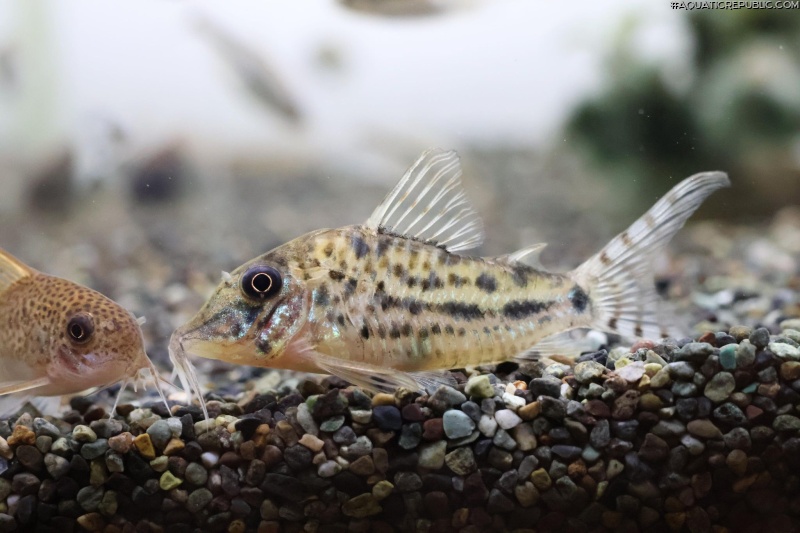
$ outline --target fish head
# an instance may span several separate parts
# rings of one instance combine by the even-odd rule
[[[276,360],[290,352],[308,317],[310,294],[300,266],[301,259],[295,252],[294,243],[288,243],[244,264],[229,274],[224,273],[222,281],[197,314],[173,334],[173,343],[179,351],[232,363],[254,366],[274,366]]]
[[[68,283],[67,291],[59,291],[64,304],[55,308],[60,310],[51,325],[52,330],[49,336],[51,356],[47,371],[55,390],[61,384],[65,389],[76,390],[99,386],[105,386],[131,377],[143,368],[152,368],[152,364],[146,354],[140,325],[132,313],[98,292],[64,280],[59,280],[59,285]]]

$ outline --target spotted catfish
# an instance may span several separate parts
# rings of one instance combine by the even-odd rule
[[[669,320],[665,320],[649,267],[651,256],[665,245],[709,194],[730,183],[722,172],[699,173],[680,183],[636,222],[573,272],[555,274],[538,267],[535,257],[544,245],[534,245],[502,257],[474,257],[457,254],[482,243],[482,223],[463,193],[458,156],[453,152],[434,150],[423,153],[363,225],[313,231],[249,261],[227,275],[197,315],[173,334],[169,352],[186,386],[200,390],[186,352],[240,364],[329,373],[374,390],[390,390],[400,386],[415,389],[439,379],[429,371],[556,354],[575,355],[577,347],[562,334],[578,328],[593,328],[630,337],[655,337],[669,334]]]
[[[12,414],[28,400],[34,400],[38,408],[54,413],[62,395],[78,393],[96,387],[104,387],[121,381],[127,383],[140,377],[140,371],[150,372],[154,380],[158,374],[144,350],[140,323],[131,313],[101,294],[84,286],[36,271],[1,249],[0,252],[0,417]],[[51,397],[49,401],[40,397]]]

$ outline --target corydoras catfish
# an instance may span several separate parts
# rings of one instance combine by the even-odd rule
[[[25,400],[37,397],[54,397],[81,392],[96,387],[105,387],[121,381],[127,383],[140,377],[139,372],[146,369],[156,380],[158,375],[144,349],[140,323],[131,313],[98,292],[73,282],[36,271],[5,251],[0,250],[0,359],[2,371],[0,379],[0,395],[11,395],[0,398],[0,416],[10,415],[24,404]],[[50,402],[39,402],[37,406],[58,407]]]
[[[456,153],[434,150],[423,153],[364,224],[310,232],[251,260],[228,274],[194,318],[173,333],[169,352],[185,387],[200,391],[188,353],[239,364],[332,374],[371,390],[415,389],[442,381],[441,374],[430,371],[557,354],[578,355],[578,346],[565,331],[590,328],[633,338],[666,336],[674,331],[656,292],[650,262],[710,193],[730,184],[724,172],[699,173],[679,183],[636,222],[575,270],[565,273],[547,272],[534,259],[544,245],[534,245],[501,257],[473,257],[456,253],[479,246],[483,239],[482,223],[463,193],[459,160]]]

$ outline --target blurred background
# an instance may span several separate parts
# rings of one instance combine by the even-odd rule
[[[676,182],[695,172],[720,169],[729,173],[735,187],[714,195],[695,217],[697,231],[679,238],[674,248],[704,258],[703,269],[683,258],[661,264],[667,278],[672,267],[695,281],[708,281],[708,263],[768,269],[736,284],[737,295],[784,276],[797,276],[800,231],[800,14],[795,10],[675,11],[668,1],[605,0],[573,4],[501,0],[322,0],[315,2],[134,2],[6,0],[0,8],[0,246],[38,268],[98,288],[148,320],[146,330],[152,353],[161,359],[169,332],[197,310],[224,271],[309,230],[362,222],[412,161],[427,147],[457,148],[462,157],[468,194],[484,217],[488,238],[480,253],[495,256],[535,242],[549,242],[542,261],[552,269],[573,268],[640,215]],[[719,290],[733,291],[728,282],[708,287],[712,300]],[[749,245],[759,235],[771,235],[769,244]],[[695,303],[720,307],[699,297]]]

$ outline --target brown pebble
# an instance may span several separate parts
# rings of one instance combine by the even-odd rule
[[[780,374],[783,379],[788,381],[792,381],[800,379],[800,362],[796,361],[788,361],[781,364],[780,369]]]
[[[29,428],[23,425],[16,425],[11,435],[7,440],[8,444],[13,447],[24,444],[31,445],[35,445],[36,436],[34,432]]]
[[[357,459],[351,463],[349,467],[350,471],[357,475],[364,477],[372,475],[375,471],[375,466],[372,456],[366,455]]]
[[[174,455],[182,451],[185,447],[185,443],[181,439],[177,438],[172,438],[167,444],[163,451],[164,455],[169,456]]]
[[[256,447],[255,443],[251,440],[242,443],[239,449],[239,452],[243,460],[248,461],[254,460],[256,457]]]
[[[609,406],[604,402],[600,400],[594,399],[587,402],[584,409],[587,413],[593,416],[600,418],[608,418],[611,416],[611,412]]]
[[[538,401],[534,401],[523,406],[518,409],[517,413],[523,420],[528,421],[534,420],[536,418],[541,414],[541,406]]]
[[[519,390],[527,390],[528,387],[526,382],[521,380],[518,380],[513,382],[514,387]]]
[[[324,445],[324,441],[313,435],[306,433],[300,438],[299,443],[313,452],[318,452],[322,449]]]
[[[372,454],[375,467],[378,472],[384,474],[388,471],[389,467],[389,459],[387,450],[383,448],[373,448]]]
[[[729,453],[726,459],[726,463],[731,470],[732,471],[739,476],[745,475],[747,468],[748,458],[745,452],[739,449],[735,449]]]
[[[722,438],[722,433],[710,420],[704,419],[699,420],[692,420],[687,425],[687,429],[692,435],[709,439]]]
[[[442,418],[433,418],[423,422],[423,439],[430,441],[437,441],[442,439],[444,435]]]
[[[276,465],[281,461],[283,455],[281,449],[276,446],[272,445],[267,445],[264,450],[261,459],[265,464],[267,469],[269,469]]]
[[[749,420],[753,420],[763,414],[763,410],[756,406],[751,404],[745,408],[745,414]]]
[[[378,393],[373,396],[372,401],[372,406],[381,406],[396,405],[395,397],[393,394],[383,393]]]
[[[106,525],[105,521],[99,513],[93,512],[79,516],[77,519],[78,524],[85,529],[91,532],[102,532]]]
[[[757,393],[762,396],[770,398],[775,398],[780,390],[780,383],[775,382],[773,383],[763,383],[758,386]]]
[[[626,391],[614,401],[614,406],[611,413],[612,418],[616,420],[626,420],[631,418],[635,414],[637,406],[639,402],[640,393],[637,391],[629,390]]]
[[[714,333],[712,332],[706,332],[698,338],[697,342],[702,343],[707,343],[713,345],[711,346],[716,346],[716,337]]]
[[[655,345],[653,341],[649,340],[641,340],[634,343],[629,352],[634,353],[641,349],[652,350]]]
[[[108,444],[111,449],[121,454],[125,454],[129,451],[131,446],[133,442],[133,435],[129,432],[124,432],[112,437],[108,439]]]
[[[568,472],[568,476],[574,480],[582,479],[587,473],[587,469],[585,464],[583,460],[579,459],[569,464],[567,472]]]

